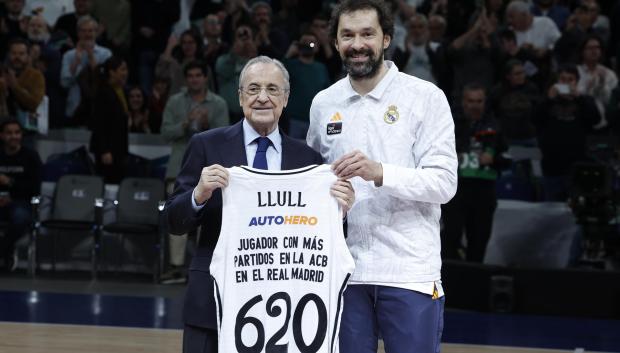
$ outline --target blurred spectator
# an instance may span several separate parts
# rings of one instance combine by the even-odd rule
[[[60,84],[60,77],[62,56],[56,44],[51,41],[51,37],[47,24],[41,15],[32,16],[28,24],[28,38],[31,42],[30,55],[33,67],[41,71],[45,78],[45,88],[46,94],[49,98],[49,104],[48,108],[49,116],[49,126],[53,128],[59,127],[62,125],[65,112],[65,99],[64,92]]]
[[[316,61],[315,56],[318,51],[318,45],[317,38],[310,32],[306,32],[300,37],[298,41],[292,43],[287,53],[284,64],[290,75],[290,96],[286,108],[285,113],[288,123],[288,135],[294,138],[305,139],[309,125],[309,114],[310,106],[315,95],[320,91],[326,88],[330,85],[330,81],[327,70],[324,64]]]
[[[71,38],[73,45],[75,45],[78,41],[78,20],[84,16],[90,16],[94,18],[92,14],[92,9],[93,5],[92,0],[74,0],[74,12],[63,15],[58,18],[54,27],[54,32],[58,31],[62,31]],[[98,27],[95,38],[103,31],[103,27]]]
[[[563,35],[557,43],[555,53],[556,59],[559,64],[579,64],[581,53],[575,49],[580,47],[589,36],[596,35],[603,38],[602,33],[594,28],[593,25],[596,18],[596,12],[595,7],[585,2],[583,2],[575,8],[573,13],[568,19]]]
[[[14,247],[15,243],[29,228],[32,222],[30,199],[34,196],[40,194],[41,178],[41,161],[37,152],[22,145],[22,128],[16,120],[9,120],[0,124],[0,134],[3,144],[0,150],[0,219],[9,224],[0,247],[0,255],[4,259],[4,269],[11,271],[15,270],[17,263],[17,258]]]
[[[151,94],[149,98],[149,109],[151,116],[150,120],[151,124],[152,133],[160,133],[163,117],[163,113],[167,102],[169,97],[169,91],[170,85],[168,80],[161,78],[156,77],[152,87]]]
[[[600,114],[601,119],[595,128],[599,129],[608,125],[605,116],[605,110],[610,100],[611,94],[618,83],[618,79],[615,73],[610,69],[602,65],[601,62],[603,55],[603,43],[600,38],[593,36],[585,40],[579,51],[581,54],[581,64],[577,66],[579,73],[579,80],[577,86],[579,93],[593,97]]]
[[[207,73],[206,66],[200,62],[192,62],[185,66],[184,73],[186,84],[182,91],[171,96],[166,105],[163,117],[161,132],[164,138],[171,145],[172,149],[166,171],[166,179],[170,191],[181,167],[182,158],[189,140],[193,134],[209,129],[226,126],[229,124],[229,117],[226,103],[221,97],[207,89]],[[181,237],[170,235],[170,269],[161,276],[162,283],[174,283],[183,279],[182,268],[184,260],[187,235]]]
[[[429,38],[431,47],[434,51],[436,46],[443,45],[445,42],[445,33],[447,28],[447,24],[445,18],[440,15],[432,15],[428,17]]]
[[[184,67],[184,75],[187,85],[178,93],[171,95],[164,110],[161,132],[163,137],[173,146],[166,173],[167,179],[174,179],[180,170],[182,157],[190,137],[195,133],[209,129],[229,125],[228,110],[225,102],[221,97],[207,89],[207,70],[202,62],[191,62]]]
[[[159,56],[165,49],[167,41],[171,33],[171,29],[173,24],[179,20],[180,8],[179,1],[175,0],[131,0],[131,7],[132,42],[131,49],[133,52],[131,56],[133,61],[131,66],[137,78],[137,82],[142,86],[143,90],[148,92],[151,90],[154,78],[154,68]]]
[[[467,261],[482,262],[491,233],[494,213],[497,205],[496,188],[496,181],[499,171],[509,166],[510,162],[503,155],[507,148],[497,123],[486,108],[486,96],[485,89],[482,85],[470,84],[463,88],[462,103],[462,112],[455,114],[455,128],[456,148],[460,164],[458,172],[458,186],[456,195],[446,204],[442,208],[442,217],[444,225],[442,233],[442,253],[444,258],[457,259],[461,258],[459,252],[462,247],[461,240],[464,232],[467,240],[465,255]]]
[[[45,79],[42,73],[37,69],[32,67],[29,53],[30,45],[26,39],[18,37],[11,40],[8,45],[8,51],[7,69],[3,74],[1,79],[8,90],[8,97],[7,98],[9,114],[17,119],[27,132],[36,132],[37,127],[36,116],[36,110],[41,103],[45,94]]]
[[[452,40],[465,33],[471,28],[471,16],[476,11],[477,5],[482,2],[472,0],[468,1],[450,1],[446,0],[447,4],[447,12],[445,16],[448,27],[447,28],[446,35],[449,40]]]
[[[282,30],[272,27],[272,9],[268,2],[262,1],[256,1],[251,7],[251,15],[254,32],[254,38],[257,49],[258,55],[265,55],[270,57],[279,59],[283,57],[290,43],[288,35]]]
[[[412,2],[407,0],[389,0],[385,2],[390,6],[391,10],[392,9],[394,21],[394,33],[391,39],[391,44],[385,51],[386,57],[392,57],[396,48],[405,48],[405,41],[408,34],[407,23],[410,19],[410,18],[416,14],[416,8],[415,4],[417,1]]]
[[[494,89],[491,95],[493,110],[499,122],[502,131],[509,145],[536,146],[536,141],[535,128],[533,124],[537,107],[541,99],[539,91],[535,85],[527,80],[523,63],[517,60],[511,60],[506,63],[504,70],[504,78],[500,84]]]
[[[147,98],[144,92],[139,86],[132,86],[127,92],[129,115],[129,133],[153,133],[153,122],[151,121]],[[158,125],[157,129],[159,129]]]
[[[403,48],[396,48],[392,59],[400,71],[424,80],[437,84],[439,76],[438,71],[446,66],[440,67],[439,57],[430,45],[428,23],[426,16],[418,13],[411,17],[407,23],[408,32]]]
[[[430,20],[430,16],[438,15],[443,17],[447,16],[448,12],[448,0],[431,0],[430,7],[428,12],[429,18]],[[418,11],[418,9],[415,11],[422,12],[424,11]]]
[[[196,1],[194,2],[190,12],[190,21],[193,23],[197,23],[201,22],[210,14],[215,14],[221,12],[225,12],[225,3],[230,2],[230,0],[224,1],[218,0],[220,1]]]
[[[587,4],[592,17],[594,20],[592,27],[596,34],[600,36],[607,42],[610,34],[610,20],[606,15],[602,14],[599,2],[596,0],[583,0],[584,3]]]
[[[215,72],[215,65],[218,57],[226,53],[230,50],[230,45],[222,40],[222,26],[220,18],[217,15],[211,14],[206,16],[203,22],[203,32],[204,54],[204,59],[209,68],[211,73]],[[212,79],[215,91],[219,91],[216,80]]]
[[[192,28],[183,32],[179,38],[173,33],[169,38],[165,51],[161,55],[156,65],[155,72],[156,76],[165,78],[170,81],[170,94],[174,94],[179,92],[184,83],[183,76],[184,67],[189,63],[197,60],[201,60],[204,52],[203,47],[203,40],[197,31]]]
[[[125,57],[129,49],[131,36],[131,6],[128,0],[90,0],[93,1],[92,13],[94,17],[98,19],[105,29],[105,33],[103,37],[104,42],[115,54]]]
[[[4,18],[4,24],[6,27],[6,32],[9,39],[13,38],[18,37],[26,38],[26,29],[28,21],[28,17],[24,13],[25,4],[25,0],[5,0],[4,4],[6,9],[6,14]]]
[[[273,28],[274,28],[287,34],[291,38],[299,38],[301,31],[300,33],[301,22],[298,15],[298,0],[280,0],[280,10],[273,17]]]
[[[251,19],[249,11],[249,7],[245,0],[229,0],[224,2],[224,7],[226,15],[224,21],[222,34],[225,42],[230,43],[234,43],[236,32],[240,26],[251,22]]]
[[[509,29],[504,29],[498,33],[500,45],[500,57],[498,61],[497,72],[501,72],[505,66],[506,63],[512,60],[518,60],[523,63],[525,71],[527,77],[540,88],[547,84],[545,75],[539,70],[539,60],[534,49],[528,46],[518,47],[515,33]]]
[[[483,10],[481,14],[471,26],[468,31],[458,37],[452,42],[447,50],[447,57],[451,65],[453,71],[451,87],[441,87],[450,92],[453,104],[460,104],[461,101],[460,96],[462,88],[467,84],[473,82],[478,82],[488,89],[492,87],[496,80],[496,74],[495,69],[498,58],[498,49],[495,44],[490,38],[490,34],[495,30]]]
[[[503,24],[503,20],[505,16],[506,1],[502,0],[484,0],[484,9],[489,20],[493,28],[496,28]]]
[[[573,164],[584,159],[586,150],[586,136],[593,130],[593,126],[599,121],[599,114],[591,97],[581,95],[577,88],[579,74],[574,64],[559,68],[556,82],[548,89],[546,98],[542,104],[536,120],[539,144],[542,154],[543,192],[546,201],[566,201],[568,196],[569,178]]]
[[[95,43],[98,29],[98,22],[89,16],[83,16],[77,21],[78,39],[75,48],[68,51],[63,55],[60,82],[63,87],[68,90],[67,97],[65,114],[68,119],[70,124],[82,124],[88,121],[91,112],[90,103],[94,81],[96,67],[107,60],[112,54],[108,48],[102,47]]]
[[[128,156],[128,134],[129,112],[128,105],[124,90],[128,75],[128,68],[126,62],[118,56],[112,56],[101,65],[101,79],[97,85],[92,107],[92,131],[90,143],[90,150],[94,154],[97,173],[103,176],[106,183],[118,184],[124,176],[126,169],[126,160]]]
[[[517,0],[510,3],[506,9],[506,15],[507,23],[511,29],[515,32],[518,46],[521,47],[529,48],[535,51],[537,57],[543,57],[547,56],[554,46],[556,41],[560,38],[561,34],[554,22],[548,17],[533,16],[530,12],[529,6],[526,2]]]
[[[531,13],[535,16],[544,16],[549,18],[553,20],[556,25],[558,29],[563,30],[565,26],[566,22],[570,15],[570,10],[564,4],[559,4],[557,0],[535,0],[531,7]]]
[[[333,43],[330,37],[329,30],[329,17],[322,13],[319,13],[313,17],[308,30],[317,38],[318,52],[315,57],[316,60],[323,63],[327,68],[331,82],[333,82],[340,76],[342,67],[342,62],[339,55],[335,54]]]
[[[245,64],[252,58],[257,56],[257,49],[253,39],[253,33],[251,28],[246,25],[240,25],[235,32],[235,38],[230,52],[219,57],[216,62],[216,77],[219,89],[219,93],[226,102],[231,116],[231,124],[239,121],[243,116],[238,97],[239,81],[239,76],[241,71]]]

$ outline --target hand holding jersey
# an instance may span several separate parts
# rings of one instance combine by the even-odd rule
[[[199,182],[194,190],[194,200],[198,206],[205,203],[210,199],[213,192],[217,189],[227,187],[229,174],[225,168],[218,164],[209,166],[202,169]]]
[[[358,176],[367,181],[373,181],[376,187],[382,186],[383,180],[383,169],[381,164],[368,158],[367,156],[358,150],[346,154],[341,157],[332,164],[332,168],[337,176],[344,179],[349,179]]]
[[[229,173],[227,169],[217,163],[202,169],[200,180],[194,190],[194,200],[197,205],[202,205],[208,201],[215,190],[219,188],[223,189],[228,185]],[[350,182],[346,180],[338,180],[330,187],[330,193],[337,201],[342,210],[343,216],[351,209],[355,200],[355,196],[353,188]]]

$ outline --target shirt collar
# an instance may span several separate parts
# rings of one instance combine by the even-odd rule
[[[247,146],[255,142],[256,138],[262,136],[250,125],[248,121],[244,117],[243,124],[244,145]],[[279,132],[279,127],[275,126],[277,127],[267,136],[270,140],[276,152],[280,152],[280,148],[281,146],[282,140],[281,136]]]
[[[395,64],[391,61],[385,59],[384,64],[387,66],[388,70],[386,74],[370,93],[366,94],[375,99],[379,100],[382,96],[391,83],[398,74],[398,69]],[[359,95],[353,88],[351,84],[349,76],[347,74],[347,79],[343,81],[345,81],[344,89],[345,93],[343,96],[348,100],[349,99]]]

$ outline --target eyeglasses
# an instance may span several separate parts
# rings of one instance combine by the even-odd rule
[[[265,90],[265,92],[268,96],[275,97],[279,96],[288,91],[288,89],[284,89],[277,86],[269,86],[265,87],[254,85],[253,85],[246,88],[240,87],[240,90],[250,96],[256,96],[260,94],[262,90]]]

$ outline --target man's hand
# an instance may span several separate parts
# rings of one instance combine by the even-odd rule
[[[0,185],[9,185],[11,182],[11,178],[4,174],[0,174]]]
[[[194,200],[197,205],[201,205],[208,201],[211,197],[213,192],[217,189],[226,187],[228,184],[229,173],[225,168],[217,164],[212,165],[202,169],[200,180],[194,190]]]
[[[484,152],[479,155],[479,164],[483,166],[490,165],[492,164],[494,160],[493,155],[487,152]]]
[[[336,199],[338,203],[341,207],[343,211],[343,218],[352,207],[355,200],[355,195],[354,190],[350,182],[346,180],[337,180],[330,189],[330,194]]]
[[[381,164],[372,160],[368,159],[368,157],[358,150],[346,154],[332,164],[332,169],[337,176],[342,179],[349,179],[353,177],[358,176],[367,181],[373,181],[376,187],[383,185],[383,169]]]
[[[109,165],[113,164],[113,157],[111,153],[110,152],[106,152],[101,155],[101,162],[105,165]]]

